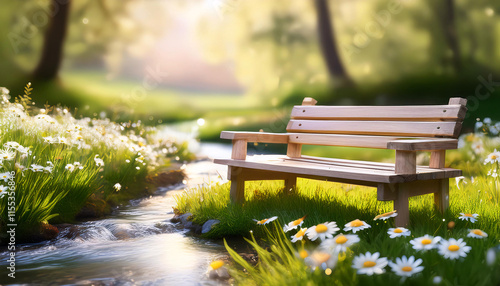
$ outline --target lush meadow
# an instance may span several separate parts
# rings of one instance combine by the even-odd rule
[[[497,285],[500,281],[500,262],[498,258],[500,235],[499,163],[500,153],[495,148],[500,147],[498,132],[500,126],[487,119],[476,124],[476,132],[460,136],[460,149],[448,153],[448,163],[464,171],[464,176],[450,180],[450,206],[443,216],[434,208],[432,195],[410,198],[410,225],[407,229],[394,225],[392,202],[377,202],[375,189],[357,186],[299,179],[296,190],[284,190],[281,182],[250,182],[246,189],[246,201],[243,206],[229,204],[229,184],[214,183],[198,189],[187,190],[177,198],[178,211],[192,213],[193,222],[202,223],[209,219],[221,220],[206,236],[213,237],[246,236],[260,258],[256,265],[252,265],[228,247],[234,262],[230,266],[214,263],[212,271],[227,268],[236,282],[245,285],[312,285],[333,283],[347,285],[390,285],[402,283],[421,285]],[[419,160],[422,165],[428,161],[428,156],[421,154]]]
[[[105,214],[114,203],[147,194],[147,179],[163,168],[169,165],[171,160],[183,161],[191,156],[185,144],[163,135],[155,128],[144,126],[140,121],[119,123],[112,122],[103,114],[90,118],[73,115],[68,109],[58,106],[46,106],[42,109],[36,108],[30,97],[33,89],[27,84],[24,95],[13,99],[6,88],[0,88],[1,103],[0,108],[0,225],[2,242],[7,237],[6,226],[10,223],[17,224],[16,234],[18,241],[34,241],[51,237],[50,233],[56,231],[48,223],[74,222],[78,216],[99,216]],[[15,209],[15,216],[9,216],[9,212]]]

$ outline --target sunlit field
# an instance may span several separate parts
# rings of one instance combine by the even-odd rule
[[[495,285],[500,282],[498,250],[500,227],[499,193],[500,189],[498,173],[500,153],[496,149],[500,144],[498,132],[500,126],[487,119],[476,124],[476,133],[463,134],[460,138],[460,149],[449,154],[452,166],[464,169],[464,176],[450,180],[450,206],[443,216],[434,207],[432,194],[410,198],[410,225],[406,230],[393,224],[392,202],[377,202],[375,189],[349,185],[299,179],[297,189],[289,191],[284,189],[281,182],[249,182],[246,189],[246,202],[241,206],[229,204],[229,184],[213,183],[202,188],[189,190],[177,197],[178,211],[191,213],[193,221],[201,224],[209,219],[221,220],[206,236],[211,237],[245,236],[258,254],[259,260],[255,266],[250,264],[228,248],[235,262],[226,266],[237,282],[243,285],[324,285],[333,283],[347,285],[391,285],[405,282],[418,285]],[[426,161],[424,153],[419,160]]]

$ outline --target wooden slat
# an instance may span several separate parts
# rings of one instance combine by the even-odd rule
[[[458,147],[458,139],[439,139],[426,139],[398,140],[392,141],[387,143],[387,148],[392,149],[408,151],[436,150],[457,149]]]
[[[418,122],[396,121],[338,121],[316,120],[290,120],[286,130],[290,132],[325,133],[340,134],[371,135],[384,135],[407,136],[446,137],[453,137],[455,134],[455,126],[460,123],[452,122]]]
[[[245,140],[248,142],[272,143],[279,143],[284,144],[288,143],[288,134],[284,133],[277,133],[255,132],[240,132],[226,131],[222,131],[220,137],[221,139],[240,140]]]
[[[353,180],[386,183],[392,183],[391,177],[397,176],[393,173],[385,171],[364,170],[360,168],[338,167],[333,168],[328,166],[302,162],[300,164],[285,160],[279,161],[260,161],[256,162],[248,161],[224,159],[220,159],[213,162],[231,166],[255,169],[275,171],[301,175],[301,174],[308,175],[329,177]],[[398,181],[405,181],[401,177]]]
[[[296,119],[353,120],[379,120],[388,121],[392,120],[399,121],[462,121],[465,115],[463,108],[459,105],[430,105],[426,106],[296,106],[292,109],[291,118]]]
[[[351,160],[330,158],[326,158],[309,156],[302,155],[301,158],[293,159],[289,160],[316,162],[318,163],[322,162],[326,162],[326,164],[335,165],[355,167],[362,168],[372,169],[383,170],[389,171],[393,173],[395,172],[395,163],[387,163],[366,161],[356,160]],[[458,169],[446,168],[442,168],[441,171],[445,172],[444,177],[448,178],[460,176],[462,175],[462,171]],[[434,172],[433,168],[426,166],[417,166],[417,173],[430,173]]]
[[[407,137],[383,136],[350,135],[342,134],[321,134],[299,133],[289,133],[289,142],[307,145],[337,146],[360,147],[370,148],[387,149],[388,143],[400,139],[411,139]],[[412,139],[420,139],[420,137],[416,137]]]
[[[361,167],[342,166],[331,164],[325,161],[313,162],[303,161],[299,159],[288,159],[284,157],[265,155],[267,156],[249,156],[246,161],[241,160],[219,159],[214,160],[215,163],[238,167],[273,171],[296,174],[300,177],[304,176],[318,176],[351,180],[380,183],[397,183],[418,180],[438,179],[456,176],[461,174],[460,170],[448,169],[433,169],[422,167],[417,168],[417,173],[409,175],[403,174],[404,175],[395,174],[394,169],[390,170],[380,170]]]
[[[457,105],[466,106],[467,102],[467,99],[458,97],[452,97],[454,98],[450,98],[449,103],[449,105]]]

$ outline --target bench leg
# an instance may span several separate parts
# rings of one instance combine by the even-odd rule
[[[231,167],[230,174],[231,185],[230,190],[230,196],[231,202],[236,203],[243,203],[245,198],[244,193],[245,185],[245,181],[241,175],[243,171],[243,169],[241,168]]]
[[[398,215],[395,217],[395,221],[396,227],[404,227],[408,226],[409,222],[409,188],[407,184],[403,183],[395,185],[397,186],[394,202],[394,209],[397,210]]]
[[[445,178],[447,179],[440,179],[439,181],[439,185],[437,189],[434,193],[434,201],[439,211],[440,211],[443,215],[445,210],[449,207],[449,179]]]
[[[296,186],[297,178],[297,176],[293,175],[289,175],[285,180],[285,191],[288,191],[292,189]]]

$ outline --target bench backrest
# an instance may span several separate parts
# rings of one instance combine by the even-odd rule
[[[307,97],[300,106],[294,106],[287,128],[287,132],[300,133],[366,135],[399,136],[456,138],[459,136],[463,121],[467,110],[466,105],[466,99],[460,98],[450,98],[448,105],[391,106],[316,106],[316,100]]]

